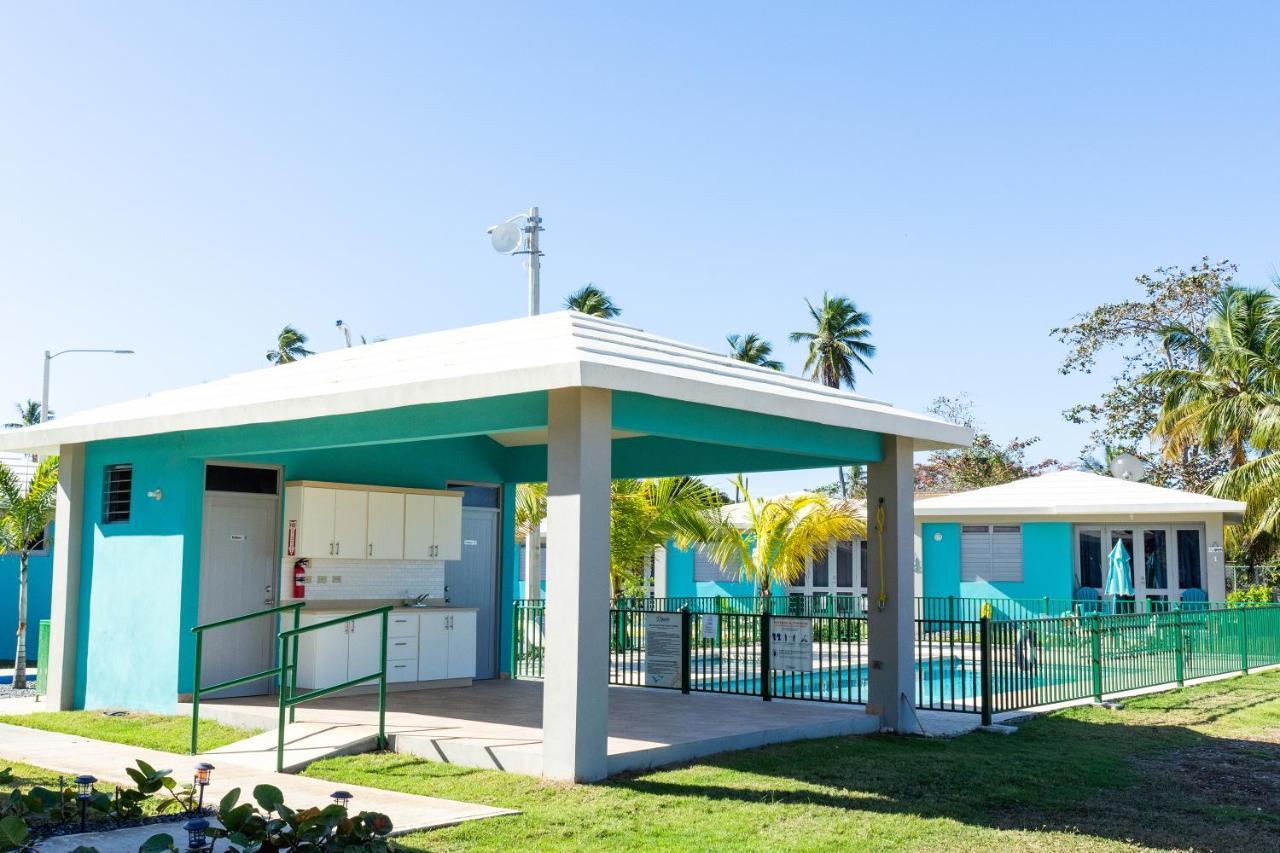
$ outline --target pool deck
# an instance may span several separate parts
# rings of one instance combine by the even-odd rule
[[[810,738],[877,733],[879,722],[860,705],[778,700],[766,703],[757,697],[704,694],[615,686],[609,688],[608,771],[610,775],[677,763],[722,752]],[[389,693],[386,728],[392,749],[434,761],[534,775],[542,774],[542,682],[530,680],[476,682],[473,686]],[[347,741],[367,740],[377,721],[376,695],[360,694],[319,700],[297,708],[298,725],[285,729],[288,737],[305,725],[308,736],[324,734],[331,746]],[[277,707],[272,695],[201,702],[201,717],[274,729]],[[919,716],[925,735],[950,736],[973,730],[980,723],[977,715],[920,711]],[[264,740],[274,747],[274,734]]]

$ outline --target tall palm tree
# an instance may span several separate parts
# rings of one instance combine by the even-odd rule
[[[603,290],[589,282],[581,288],[565,297],[564,308],[606,319],[611,319],[620,315],[621,310]]]
[[[684,538],[687,542],[703,529],[702,515],[721,502],[718,493],[697,477],[667,477],[652,479],[623,479],[613,481],[611,492],[611,559],[610,572],[613,597],[638,590],[646,563],[653,558],[655,551],[670,540]]]
[[[40,423],[41,405],[39,401],[29,399],[23,403],[15,403],[15,408],[19,416],[17,421],[5,424],[5,428],[20,428]],[[48,419],[53,420],[54,414],[51,409],[48,413]]]
[[[719,508],[702,513],[699,528],[676,536],[677,544],[685,548],[699,544],[710,558],[728,572],[737,572],[742,579],[756,584],[761,598],[769,598],[774,584],[791,584],[804,576],[806,561],[827,552],[831,541],[843,541],[866,534],[866,525],[849,502],[831,499],[821,495],[804,495],[765,499],[753,498],[741,474],[733,484],[742,494],[747,514],[745,519],[734,518]]]
[[[285,325],[278,335],[275,348],[266,352],[266,359],[274,365],[281,365],[291,363],[314,354],[315,353],[305,347],[309,337],[290,325]]]
[[[37,468],[29,484],[24,484],[15,472],[5,464],[0,463],[0,554],[17,553],[19,562],[18,620],[13,681],[14,689],[26,689],[26,653],[28,578],[28,560],[31,552],[44,545],[45,531],[54,520],[58,475],[58,456],[44,457]]]
[[[730,357],[737,360],[779,371],[783,370],[783,363],[772,358],[772,344],[754,333],[747,333],[743,335],[734,334],[727,336],[727,341],[730,347]]]
[[[529,483],[517,485],[514,514],[514,518],[517,540],[525,544],[526,572],[525,598],[541,598],[541,582],[535,583],[542,576],[541,563],[541,527],[547,513],[547,483]]]
[[[791,342],[807,342],[808,348],[804,369],[812,379],[832,388],[846,386],[853,390],[856,386],[855,364],[871,373],[867,360],[874,356],[877,347],[869,342],[871,316],[859,310],[854,302],[844,297],[831,297],[824,292],[820,305],[816,306],[806,299],[807,306],[815,327],[813,331],[797,331],[790,334]],[[839,468],[838,477],[842,497],[848,497],[843,468]]]

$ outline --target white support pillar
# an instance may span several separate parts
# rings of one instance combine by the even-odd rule
[[[867,712],[880,715],[882,728],[904,733],[914,729],[915,676],[914,669],[914,504],[913,440],[887,434],[883,439],[883,460],[867,466],[867,513],[869,536],[868,560],[868,638],[869,686]],[[883,530],[878,520],[881,508],[883,512]],[[881,574],[881,556],[883,560],[883,578]],[[881,607],[881,591],[885,599]]]
[[[54,529],[52,580],[51,623],[47,685],[47,700],[51,710],[69,710],[73,708],[77,666],[76,658],[79,616],[80,574],[83,523],[84,477],[84,444],[62,445],[59,454],[59,478]]]
[[[543,776],[568,781],[594,781],[607,776],[607,756],[610,566],[611,393],[604,389],[574,388],[549,392],[548,437],[547,589],[545,627],[546,660],[543,693]]]

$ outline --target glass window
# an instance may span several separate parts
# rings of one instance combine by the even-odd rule
[[[1097,530],[1081,530],[1079,536],[1080,586],[1101,589],[1103,582],[1102,574],[1101,537],[1101,532]]]
[[[1149,529],[1143,531],[1145,582],[1147,588],[1153,590],[1160,590],[1168,587],[1167,563],[1167,532],[1162,529]]]
[[[1132,530],[1110,530],[1107,562],[1109,567],[1109,559],[1110,553],[1114,550],[1117,543],[1122,544],[1125,552],[1130,557],[1130,583],[1133,583],[1133,575],[1134,537]]]
[[[829,576],[828,555],[827,550],[822,550],[814,555],[812,561],[812,586],[816,589],[828,587],[830,580]]]
[[[130,518],[131,506],[132,468],[131,464],[107,466],[104,473],[103,504],[102,517],[103,523],[127,523]]]
[[[868,572],[868,542],[862,539],[859,544],[860,558],[859,556],[860,574],[860,588],[865,590],[867,588]]]
[[[242,467],[223,465],[207,465],[206,470],[205,487],[206,491],[230,492],[274,495],[278,493],[278,478],[276,469],[252,467]]]
[[[853,543],[849,541],[837,542],[836,561],[836,584],[838,589],[853,589]]]
[[[463,495],[462,503],[464,507],[498,508],[500,504],[500,489],[494,486],[458,484],[450,484],[447,488],[451,491],[460,491]]]
[[[1184,589],[1203,589],[1201,561],[1200,534],[1198,530],[1186,529],[1175,531],[1179,570],[1179,588]]]

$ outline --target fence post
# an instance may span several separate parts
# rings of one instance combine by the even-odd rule
[[[1184,641],[1181,614],[1181,607],[1174,608],[1174,620],[1176,632],[1175,642],[1176,646],[1176,653],[1175,662],[1177,686],[1181,689],[1184,685],[1184,654],[1183,645]]]
[[[1092,629],[1092,674],[1094,701],[1098,703],[1102,702],[1102,662],[1101,639],[1101,614],[1095,612]]]
[[[980,620],[980,669],[981,691],[981,722],[983,726],[992,726],[992,702],[993,698],[992,683],[992,674],[991,620],[989,616],[983,615]]]
[[[691,658],[691,630],[692,624],[690,608],[686,605],[680,608],[681,620],[681,693],[690,694]]]
[[[760,677],[762,700],[768,702],[772,697],[771,672],[770,614],[765,610],[760,617]]]
[[[948,595],[948,621],[953,627],[956,620],[955,613],[955,595]]]
[[[1246,615],[1249,609],[1248,606],[1244,605],[1239,608],[1241,670],[1242,674],[1248,674],[1248,644]]]
[[[520,602],[517,600],[512,602],[512,624],[510,646],[510,669],[509,676],[511,680],[516,680],[518,676],[517,651],[518,639],[518,635],[521,631],[520,621],[521,615],[521,611]]]
[[[1050,597],[1046,595],[1043,600],[1043,616],[1048,617],[1050,614]]]

